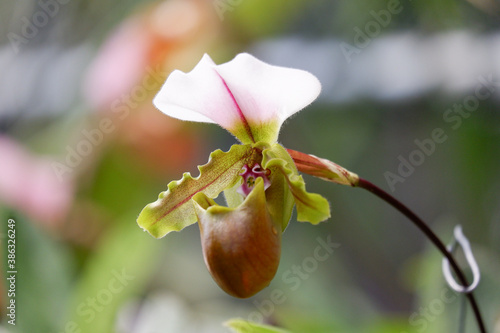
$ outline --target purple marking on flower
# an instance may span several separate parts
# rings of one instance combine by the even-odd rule
[[[271,184],[270,180],[267,178],[271,171],[263,169],[257,162],[251,169],[246,165],[242,168],[242,172],[240,174],[243,178],[243,182],[241,186],[236,191],[246,198],[253,188],[258,177],[262,178],[264,182],[264,189],[266,190]]]

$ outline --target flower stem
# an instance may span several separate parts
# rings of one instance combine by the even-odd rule
[[[369,191],[385,201],[399,211],[409,219],[425,234],[447,259],[450,263],[455,273],[464,287],[468,286],[468,282],[464,274],[452,255],[435,233],[431,230],[427,224],[405,205],[388,193],[377,186],[366,180],[359,178],[359,182],[355,185]],[[472,292],[467,292],[466,296],[471,306],[481,333],[486,333],[485,326],[478,305]]]

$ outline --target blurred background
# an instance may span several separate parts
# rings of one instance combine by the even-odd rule
[[[317,226],[292,221],[283,236],[282,259],[278,273],[269,287],[248,300],[233,299],[217,287],[204,266],[197,224],[159,240],[143,232],[134,222],[141,209],[187,170],[197,176],[196,166],[206,163],[210,152],[218,148],[227,150],[236,140],[216,125],[186,123],[171,119],[153,108],[151,100],[172,69],[190,71],[206,52],[218,63],[226,62],[240,52],[249,52],[269,63],[308,70],[319,78],[324,88],[317,101],[285,123],[279,138],[284,146],[330,159],[386,189],[416,211],[448,243],[455,225],[462,224],[483,274],[476,295],[489,332],[500,332],[500,44],[499,0],[440,1],[356,0],[182,0],[148,1],[26,0],[0,2],[0,182],[1,252],[3,267],[0,332],[52,333],[85,332],[228,332],[220,323],[234,317],[266,322],[297,332],[457,332],[461,298],[447,288],[441,273],[441,256],[409,221],[368,192],[306,178],[309,191],[323,194],[331,203],[332,218]],[[16,326],[8,323],[7,239],[9,219],[15,220],[16,262]],[[316,260],[313,253],[327,241],[337,246],[324,261]],[[465,332],[478,332],[469,308]]]

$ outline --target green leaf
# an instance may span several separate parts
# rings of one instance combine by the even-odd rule
[[[264,325],[255,323],[241,319],[232,319],[225,322],[224,325],[230,328],[233,332],[238,333],[290,333],[290,331],[268,325]]]
[[[62,242],[55,240],[53,236],[39,225],[21,214],[2,207],[0,202],[0,212],[1,222],[0,227],[3,268],[3,278],[5,282],[3,292],[6,302],[15,301],[15,317],[6,316],[11,311],[7,307],[10,303],[3,303],[4,309],[2,316],[3,323],[0,328],[1,332],[11,332],[60,332],[60,327],[65,324],[65,318],[68,307],[68,296],[72,290],[72,281],[75,274],[74,260],[70,246]],[[7,266],[8,254],[9,249],[15,252],[15,265],[14,269]],[[15,279],[10,281],[6,279],[12,275],[6,271],[16,271]],[[8,229],[8,221],[11,217],[15,221],[12,229]],[[15,288],[9,292],[9,282],[15,282]],[[15,325],[7,325],[7,322],[15,318]]]
[[[259,162],[260,156],[257,150],[248,145],[233,145],[228,152],[217,150],[211,153],[208,164],[198,167],[200,174],[197,178],[193,178],[189,173],[184,173],[183,178],[178,181],[173,181],[168,184],[168,190],[160,193],[158,200],[147,205],[140,214],[137,220],[139,226],[147,231],[156,238],[160,238],[172,231],[179,231],[197,221],[194,207],[191,201],[192,197],[197,193],[201,192],[211,198],[217,197],[219,193],[225,189],[233,186],[239,179],[238,175],[245,164],[251,164]]]
[[[279,170],[284,177],[297,206],[297,220],[303,222],[309,222],[315,224],[330,218],[330,209],[328,201],[320,195],[306,192],[305,183],[302,177],[298,173],[297,169],[292,159],[285,149],[280,144],[274,144],[271,148],[263,150],[263,160],[262,164],[264,168],[274,170]]]
[[[56,331],[46,331],[50,332],[75,332],[83,333],[106,332],[114,332],[118,315],[130,302],[139,298],[148,290],[148,284],[158,266],[165,243],[151,241],[150,237],[144,233],[138,232],[137,227],[129,222],[136,214],[136,209],[125,212],[99,241],[92,254],[87,260],[83,269],[79,272],[77,281],[72,286],[72,303],[68,307],[70,317],[63,327]]]

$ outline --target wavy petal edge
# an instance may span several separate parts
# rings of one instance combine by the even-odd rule
[[[238,174],[243,166],[248,163],[259,162],[260,156],[255,148],[253,148],[249,145],[233,145],[228,152],[217,150],[211,153],[208,163],[198,167],[200,173],[198,177],[193,178],[190,173],[184,173],[180,180],[170,182],[167,187],[167,190],[160,193],[157,200],[145,206],[137,218],[137,222],[140,227],[151,234],[154,238],[161,238],[173,231],[179,231],[197,221],[194,207],[190,201],[197,193],[202,192],[210,198],[215,198],[224,190],[234,185],[238,180]]]
[[[286,180],[289,188],[294,198],[297,209],[297,220],[301,222],[309,222],[313,224],[317,224],[328,219],[331,216],[330,211],[330,206],[327,200],[319,194],[307,192],[304,180],[299,174],[294,162],[286,150],[279,144],[273,144],[270,149],[263,150],[263,160],[262,165],[266,168],[276,168],[282,173]]]

